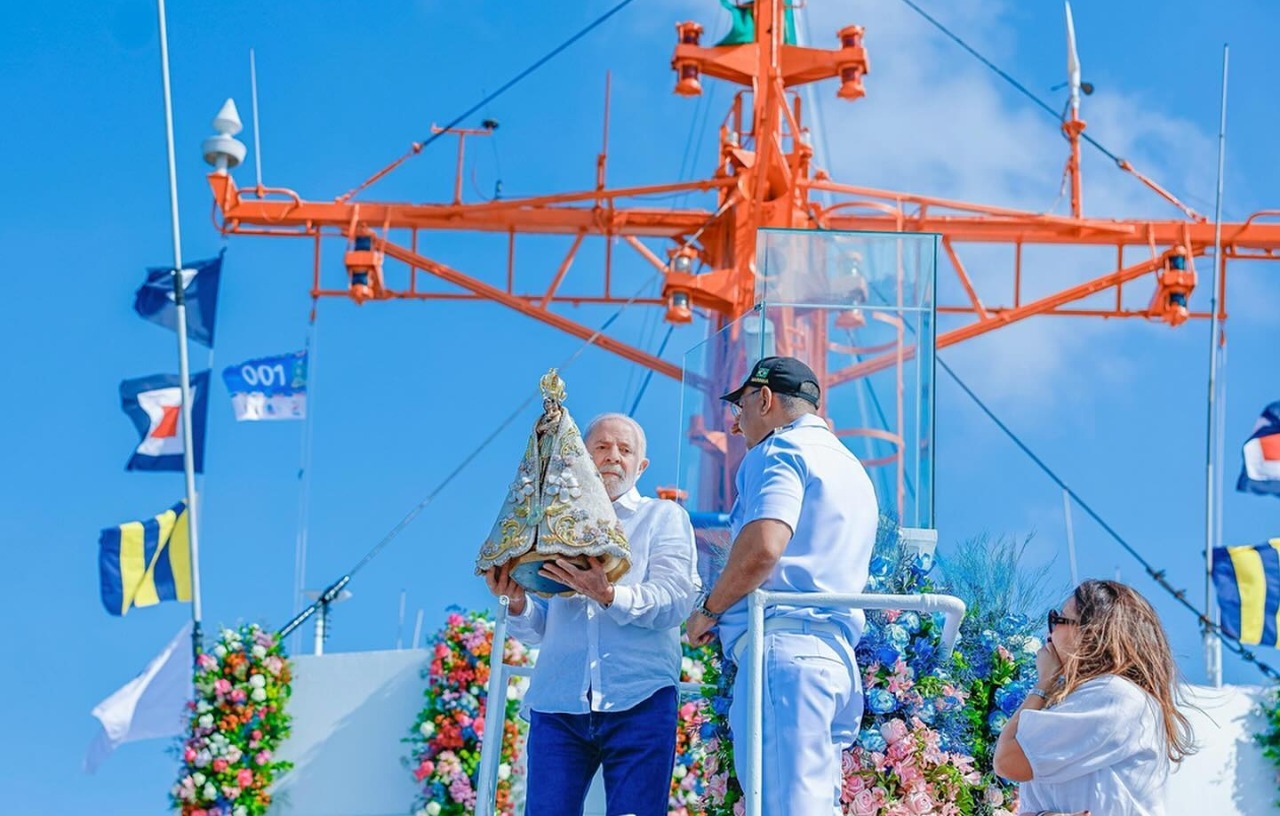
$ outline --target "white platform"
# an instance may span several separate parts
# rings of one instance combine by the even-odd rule
[[[295,768],[278,782],[271,816],[406,816],[417,792],[414,780],[402,761],[410,747],[400,739],[406,737],[423,703],[424,682],[419,673],[429,660],[429,652],[407,650],[296,657],[294,691],[289,708],[294,718],[293,733],[278,755],[295,763]],[[1251,737],[1264,725],[1253,709],[1264,690],[1258,687],[1228,687],[1218,690],[1190,686],[1189,691],[1201,710],[1187,709],[1202,748],[1170,778],[1168,815],[1211,813],[1215,816],[1280,816],[1280,809],[1272,803],[1278,794],[1275,771]],[[603,798],[598,779],[587,806],[587,816],[603,816]]]

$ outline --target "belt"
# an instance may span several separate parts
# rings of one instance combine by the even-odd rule
[[[765,635],[777,633],[828,634],[838,637],[847,642],[848,638],[848,633],[845,627],[838,623],[831,621],[827,621],[781,617],[767,618],[764,623],[764,631]],[[748,634],[743,634],[733,645],[731,649],[734,662],[740,664],[742,655],[747,648]]]

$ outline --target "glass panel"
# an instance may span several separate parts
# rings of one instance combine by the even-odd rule
[[[681,448],[680,479],[697,527],[713,528],[734,499],[733,477],[745,449],[741,436],[729,436],[733,415],[718,397],[742,384],[750,365],[764,356],[789,355],[802,359],[816,371],[823,389],[821,412],[870,473],[882,510],[896,516],[903,527],[933,528],[934,294],[937,236],[931,234],[761,230],[757,248],[757,306],[753,312],[722,327],[685,356],[682,410],[687,436]]]

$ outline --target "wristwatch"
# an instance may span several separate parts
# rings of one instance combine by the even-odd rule
[[[695,611],[707,618],[713,621],[718,621],[722,616],[724,612],[713,612],[707,608],[706,603],[711,593],[704,591],[698,597],[695,603]]]

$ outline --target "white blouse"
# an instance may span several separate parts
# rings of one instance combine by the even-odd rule
[[[1085,810],[1108,816],[1164,816],[1165,811],[1164,791],[1170,764],[1165,751],[1163,720],[1156,700],[1122,676],[1108,675],[1087,681],[1057,704],[1044,710],[1023,710],[1015,735],[1031,766],[1033,779],[1021,785],[1020,811],[1035,813],[1044,810],[1075,812]]]

